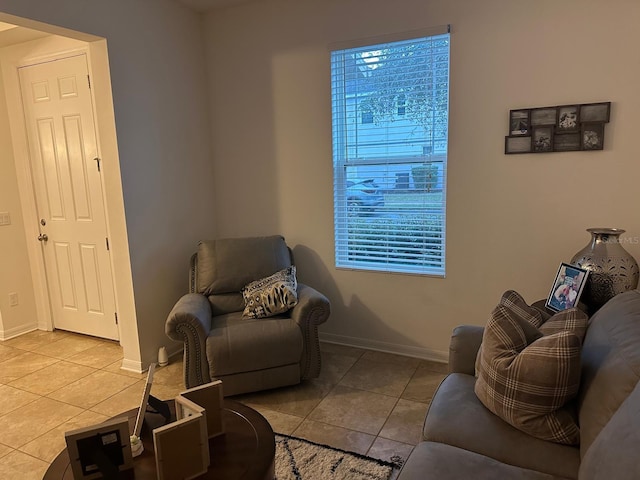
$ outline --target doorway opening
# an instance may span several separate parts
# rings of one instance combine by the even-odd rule
[[[15,290],[16,306],[10,309],[0,307],[0,339],[7,339],[36,329],[47,330],[61,328],[106,338],[118,339],[126,352],[128,343],[136,351],[137,338],[131,332],[136,323],[132,281],[126,227],[106,39],[28,20],[0,14],[0,66],[2,71],[0,94],[0,135],[9,140],[0,147],[0,172],[9,186],[0,197],[0,210],[6,209],[11,222],[10,247],[0,244],[0,249],[9,249],[15,258],[0,275],[0,292]],[[30,91],[36,104],[45,102],[46,95],[38,97],[45,89],[70,98],[76,95],[80,77],[58,74],[47,86],[38,79],[21,83],[21,72],[36,65],[57,64],[68,58],[82,59],[87,70],[91,110],[86,121],[66,111],[57,126],[42,112],[31,115],[33,130],[45,136],[47,124],[59,133],[67,152],[53,146],[46,160],[35,158],[46,149],[45,137],[29,134],[29,112],[25,110],[25,92]],[[47,243],[48,233],[46,229],[52,224],[53,209],[42,205],[38,196],[38,165],[50,168],[50,176],[41,182],[40,188],[51,193],[54,177],[71,189],[70,207],[66,207],[65,215],[86,221],[87,204],[102,200],[104,209],[103,225],[105,234],[101,241],[85,241],[73,246],[64,241]],[[56,315],[54,303],[62,298],[64,304],[72,309],[83,302],[91,314],[98,311],[113,324],[110,333],[85,331],[62,325]],[[76,165],[81,175],[63,175],[70,164],[69,146],[85,144],[91,125],[95,130],[95,149],[88,148],[78,154],[84,163]],[[93,197],[77,194],[87,187],[84,175],[92,163],[101,175],[93,186]],[[109,251],[106,257],[109,274],[101,277],[96,269],[98,249]],[[52,265],[59,264],[66,251],[69,260],[67,273],[53,272]],[[45,245],[61,254],[52,262],[47,260]],[[95,288],[97,284],[111,290],[111,307],[103,292]],[[77,286],[78,280],[93,275],[91,286]],[[126,318],[130,325],[123,325]]]

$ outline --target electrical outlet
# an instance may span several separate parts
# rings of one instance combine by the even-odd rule
[[[13,293],[9,293],[9,296],[10,306],[17,306],[19,303],[18,294],[14,292]]]
[[[10,225],[11,223],[9,212],[0,212],[0,226],[5,225]]]

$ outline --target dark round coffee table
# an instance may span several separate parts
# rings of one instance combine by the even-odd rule
[[[225,434],[209,440],[209,449],[211,453],[211,464],[207,473],[197,478],[221,480],[225,479],[272,480],[274,475],[275,440],[273,430],[264,417],[254,410],[236,401],[225,399],[224,408]],[[134,459],[134,469],[123,473],[122,477],[138,480],[157,480],[152,430],[162,424],[162,417],[147,413],[141,435],[144,446],[144,452]],[[54,459],[42,480],[74,480],[66,448]],[[128,416],[131,431],[132,431],[138,409],[133,409],[118,416]],[[168,402],[174,416],[174,402]]]

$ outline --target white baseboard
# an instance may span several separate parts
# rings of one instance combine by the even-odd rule
[[[363,348],[376,351],[406,356],[442,363],[448,363],[449,352],[424,348],[384,342],[369,339],[332,334],[320,332],[319,337],[320,341],[353,347]]]
[[[0,330],[0,340],[5,341],[3,340],[8,340],[12,338],[18,337],[18,336],[38,329],[36,325],[23,325],[5,330]]]
[[[143,373],[144,371],[142,367],[142,363],[138,361],[123,359],[121,367],[121,369],[134,372],[137,373]]]

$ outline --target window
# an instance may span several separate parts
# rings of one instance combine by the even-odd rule
[[[365,109],[362,112],[361,124],[373,124],[373,112]]]
[[[398,97],[397,102],[397,114],[398,116],[402,116],[406,114],[406,100],[404,94],[400,94]]]
[[[449,70],[449,27],[441,27],[420,37],[360,46],[332,49],[331,60],[334,190],[335,252],[337,267],[370,270],[445,276],[445,204],[448,122]],[[370,113],[371,122],[365,122],[364,112]]]

